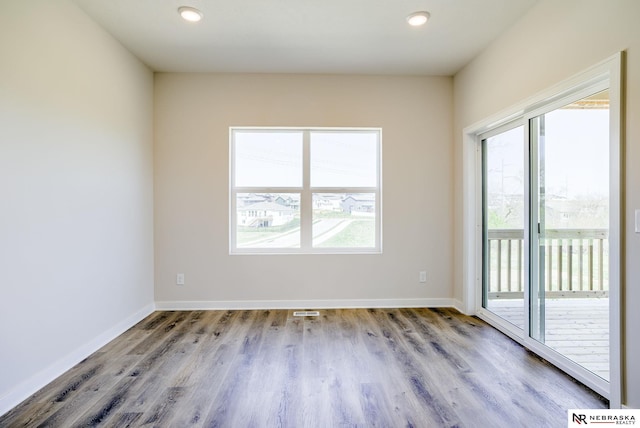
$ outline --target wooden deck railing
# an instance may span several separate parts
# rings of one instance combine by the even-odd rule
[[[546,229],[545,233],[544,246],[546,297],[593,297],[606,296],[608,292],[608,231],[604,229],[566,229],[550,230]],[[521,298],[524,294],[524,231],[520,229],[489,229],[488,234],[488,255],[489,267],[488,271],[489,299],[504,298]]]

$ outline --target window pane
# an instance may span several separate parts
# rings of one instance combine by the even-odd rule
[[[376,214],[375,210],[376,202],[374,193],[313,193],[313,246],[328,248],[374,248],[376,243]]]
[[[300,193],[239,193],[236,200],[237,214],[236,244],[238,248],[300,248]]]
[[[286,132],[234,131],[235,155],[235,186],[240,187],[302,187],[302,132]]]
[[[349,132],[311,132],[310,138],[311,150],[311,167],[310,174],[312,187],[377,187],[378,132],[368,131],[351,131]]]
[[[532,337],[604,379],[609,380],[609,205],[610,197],[609,174],[610,126],[609,93],[605,91],[577,101],[532,119],[530,127],[537,141],[537,161],[532,174],[537,174],[534,215],[539,231],[532,239],[532,251],[539,255],[531,267],[535,274],[532,279],[530,320]]]
[[[483,254],[484,260],[483,293],[483,306],[487,309],[520,329],[524,329],[524,314],[522,310],[524,303],[524,274],[525,266],[522,261],[524,253],[524,224],[526,176],[525,169],[525,138],[523,126],[519,126],[483,140],[484,234]]]

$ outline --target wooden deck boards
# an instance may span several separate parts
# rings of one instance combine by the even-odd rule
[[[461,427],[566,426],[567,408],[606,408],[607,401],[478,319],[465,316],[452,309],[363,309],[355,310],[322,310],[319,317],[303,318],[293,317],[291,311],[190,311],[154,313],[0,418],[1,427],[45,426],[56,427],[96,426],[221,427],[407,427]]]
[[[609,380],[609,301],[605,298],[596,299],[584,298],[561,298],[559,299],[548,299],[546,303],[546,318],[545,343],[604,379]],[[524,325],[523,301],[515,299],[496,299],[489,302],[489,309],[493,312],[522,329]]]

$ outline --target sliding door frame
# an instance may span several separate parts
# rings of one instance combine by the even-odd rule
[[[620,52],[597,65],[513,107],[464,129],[462,153],[463,171],[462,183],[463,191],[463,309],[466,313],[477,315],[520,343],[609,399],[611,408],[621,408],[623,400],[621,337],[621,296],[623,289],[623,241],[622,236],[624,204],[623,169],[623,82],[624,54]],[[524,333],[482,307],[483,258],[482,180],[482,153],[480,136],[505,125],[516,122],[523,125],[528,140],[530,134],[529,119],[534,117],[569,98],[573,98],[583,91],[588,91],[605,82],[610,94],[610,121],[609,140],[610,184],[609,257],[610,261],[609,284],[609,315],[610,381],[595,379],[587,370],[531,337],[528,317],[525,317]],[[532,207],[525,209],[525,261],[530,259],[531,219],[528,213]],[[525,304],[529,304],[530,298],[528,292],[531,275],[529,263],[525,263]],[[532,186],[525,186],[525,207],[530,203]],[[530,166],[531,160],[529,150],[525,149],[525,165]]]

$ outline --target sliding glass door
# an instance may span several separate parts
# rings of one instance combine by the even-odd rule
[[[568,360],[589,375],[609,381],[609,234],[610,214],[609,121],[609,93],[600,86],[581,91],[524,115],[522,118],[480,135],[482,158],[482,307],[487,315],[506,331],[526,341],[532,340],[563,360]]]
[[[531,262],[530,336],[605,380],[609,380],[609,279],[608,275],[609,251],[608,239],[609,233],[609,99],[607,90],[565,104],[530,119],[531,169]]]
[[[525,188],[526,184],[524,155],[525,151],[524,126],[519,126],[502,128],[482,137],[483,174],[483,266],[483,307],[521,331],[524,327],[525,312],[524,305],[524,291],[525,279],[524,274]]]
[[[621,299],[623,288],[622,261],[624,257],[622,237],[623,211],[623,75],[624,55],[619,54],[520,104],[465,129],[463,188],[465,207],[476,206],[475,210],[464,209],[463,234],[466,243],[474,243],[464,250],[465,305],[472,303],[478,316],[540,356],[609,399],[614,408],[622,404]]]

